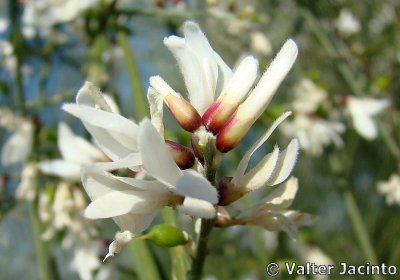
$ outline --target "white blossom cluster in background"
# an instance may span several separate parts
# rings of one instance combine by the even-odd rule
[[[0,110],[0,126],[9,132],[9,136],[2,147],[1,154],[1,165],[5,167],[21,164],[24,164],[27,160],[32,148],[33,142],[34,124],[28,119],[22,118],[14,114],[11,110],[6,107],[2,107]]]
[[[293,102],[293,107],[295,115],[293,121],[289,121],[282,124],[281,129],[282,133],[291,137],[298,137],[301,148],[313,155],[322,155],[324,147],[328,146],[332,143],[337,147],[343,147],[343,142],[341,135],[345,130],[345,125],[338,120],[336,120],[329,116],[326,118],[321,117],[317,114],[317,110],[324,106],[330,105],[326,103],[328,93],[316,85],[309,79],[302,79],[294,90],[295,98]]]

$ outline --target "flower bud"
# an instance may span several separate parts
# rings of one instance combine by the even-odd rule
[[[194,154],[198,160],[203,166],[204,164],[204,155],[202,150],[199,144],[200,139],[198,135],[194,133],[191,137],[191,144]]]
[[[258,62],[254,57],[250,56],[244,59],[240,64],[229,81],[219,97],[207,110],[202,117],[202,122],[206,128],[214,134],[217,134],[220,129],[243,100],[256,79],[257,75]]]
[[[132,232],[131,232],[127,230],[123,232],[117,232],[115,236],[115,240],[109,244],[109,251],[103,260],[103,263],[107,258],[112,257],[116,254],[120,253],[127,245],[128,243],[132,241],[135,237]]]
[[[214,226],[217,227],[228,227],[231,223],[231,217],[224,207],[218,206],[217,209],[217,213],[215,222]]]
[[[169,140],[165,140],[165,142],[175,162],[181,170],[187,169],[192,167],[194,163],[195,159],[195,157],[191,150],[188,148],[175,142]]]
[[[228,152],[236,146],[246,134],[250,128],[263,112],[271,100],[280,84],[283,80],[293,65],[298,53],[297,44],[292,40],[288,40],[277,55],[261,78],[257,85],[247,98],[228,119],[219,132],[217,136],[216,148],[222,152]]]
[[[243,196],[245,194],[241,188],[237,187],[232,183],[231,182],[232,177],[224,177],[219,181],[218,186],[219,201],[218,204],[220,206],[226,206],[237,200]]]
[[[194,132],[201,124],[201,118],[199,114],[196,109],[176,92],[159,76],[155,76],[150,78],[150,84],[156,91],[162,95],[167,106],[175,119],[181,127],[190,132]]]
[[[183,245],[187,243],[189,238],[187,234],[176,227],[168,224],[161,224],[153,227],[151,229],[145,236],[146,239],[151,240],[155,244],[161,247],[172,247],[180,245]]]

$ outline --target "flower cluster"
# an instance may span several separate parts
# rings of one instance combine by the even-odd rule
[[[113,218],[121,229],[109,249],[111,257],[136,235],[147,229],[162,207],[168,206],[192,217],[215,220],[215,226],[225,227],[233,225],[257,225],[272,231],[284,230],[294,238],[299,226],[312,224],[314,216],[287,209],[294,199],[298,187],[296,177],[289,178],[296,161],[298,152],[298,141],[294,138],[283,152],[277,147],[270,153],[263,157],[256,166],[248,170],[250,158],[269,138],[273,132],[291,113],[287,112],[277,119],[267,131],[249,150],[240,162],[233,177],[223,176],[218,180],[209,174],[209,170],[218,168],[218,159],[237,145],[269,104],[279,86],[291,68],[297,56],[297,44],[292,40],[288,40],[253,88],[258,75],[258,61],[252,56],[245,57],[233,71],[213,49],[197,24],[187,21],[183,27],[185,37],[170,36],[164,39],[164,43],[176,59],[183,75],[189,98],[188,102],[159,76],[151,77],[148,92],[151,120],[145,119],[138,123],[122,116],[114,111],[102,94],[93,84],[86,82],[77,95],[75,104],[63,104],[63,109],[81,120],[99,148],[111,161],[82,165],[82,183],[92,201],[85,211],[85,216],[90,219]],[[177,143],[164,139],[163,104],[167,106],[180,126],[192,134],[192,150]],[[277,186],[269,195],[249,209],[238,210],[229,206],[247,193],[268,186]],[[127,168],[133,176],[119,176],[115,171]]]

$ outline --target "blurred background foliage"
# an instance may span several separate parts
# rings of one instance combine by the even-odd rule
[[[199,23],[215,49],[231,67],[245,54],[253,54],[259,59],[261,70],[265,68],[287,38],[295,38],[301,51],[294,68],[283,83],[272,103],[237,149],[230,153],[220,168],[226,173],[233,169],[246,150],[266,129],[281,112],[293,108],[294,88],[301,80],[307,78],[327,93],[323,103],[325,107],[318,111],[319,116],[333,115],[347,127],[341,136],[344,146],[327,145],[319,156],[301,151],[294,174],[299,178],[300,188],[292,208],[319,215],[316,225],[301,229],[298,240],[294,241],[284,234],[267,233],[260,229],[245,227],[214,230],[210,243],[210,255],[206,263],[206,279],[266,279],[265,267],[268,262],[294,261],[300,264],[310,260],[311,249],[316,248],[334,263],[346,262],[356,264],[371,262],[400,265],[399,222],[400,204],[388,205],[377,190],[377,182],[388,180],[391,174],[399,172],[400,157],[399,106],[400,78],[400,3],[395,0],[340,1],[274,0],[235,1],[231,0],[188,1],[170,0],[134,0],[98,1],[69,20],[55,20],[47,26],[43,22],[51,14],[44,9],[30,26],[23,20],[28,4],[37,0],[14,1],[0,0],[0,104],[10,108],[17,115],[31,119],[35,125],[35,145],[29,160],[35,162],[60,156],[57,147],[57,123],[61,120],[66,121],[76,133],[88,137],[81,124],[60,110],[62,102],[71,102],[85,80],[89,80],[114,97],[124,116],[141,119],[149,109],[138,106],[144,99],[150,76],[161,74],[179,93],[186,94],[182,77],[172,56],[162,43],[163,38],[171,34],[180,34],[180,27],[184,21],[190,19]],[[3,279],[39,279],[37,258],[29,213],[25,203],[17,201],[15,195],[23,164],[11,168],[2,166],[0,188],[0,272]],[[347,96],[376,98],[390,100],[390,106],[376,118],[379,128],[379,136],[371,141],[365,140],[354,130],[348,112],[344,109]],[[53,279],[78,279],[76,272],[68,270],[71,254],[60,249],[60,241],[56,238],[44,244],[61,277]],[[112,260],[118,272],[110,279],[139,279],[140,261],[132,261],[129,252],[124,252]],[[170,115],[166,113],[167,137],[189,146],[189,134],[178,127]],[[170,269],[167,251],[151,245],[150,251],[155,257],[163,279],[169,279]],[[350,12],[357,22],[355,30],[348,32],[338,22],[342,11]],[[54,188],[58,181],[57,177],[39,176],[39,193]],[[101,238],[112,239],[116,226],[109,221],[97,225]],[[288,141],[281,133],[276,133],[263,152],[271,151],[275,143],[287,145]],[[254,41],[255,32],[264,35],[268,46],[261,49]],[[49,11],[58,1],[43,0]],[[1,128],[0,137],[4,144],[9,134]],[[369,277],[355,276],[347,279],[366,279]],[[285,274],[278,279],[288,279]],[[252,204],[250,196],[246,202]]]

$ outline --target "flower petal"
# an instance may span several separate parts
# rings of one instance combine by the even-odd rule
[[[143,212],[148,203],[148,202],[141,198],[135,195],[135,191],[114,191],[98,197],[89,204],[84,213],[86,218],[93,219],[106,218],[123,215],[133,210]]]
[[[111,107],[110,104],[108,104],[107,100],[100,90],[91,83],[87,81],[85,83],[79,90],[76,97],[76,103],[80,105],[86,105],[95,108],[110,112],[114,112],[113,111]]]
[[[60,121],[58,128],[58,146],[63,158],[67,161],[78,163],[90,163],[100,159],[104,157],[103,153],[89,142],[83,138],[76,136],[67,125],[66,123]]]
[[[10,166],[16,164],[22,163],[26,161],[31,151],[33,143],[33,131],[34,129],[33,124],[27,121],[23,121],[21,125],[7,140],[4,144],[2,148],[2,154],[1,161],[4,166]]]
[[[210,203],[206,201],[194,198],[188,197],[186,197],[182,205],[180,205],[177,207],[179,211],[183,213],[193,217],[197,217],[209,219],[215,217],[216,212],[214,206]]]
[[[292,203],[294,199],[298,189],[298,181],[296,177],[291,177],[287,182],[281,186],[277,188],[270,194],[266,197],[259,203],[254,207],[260,207],[257,209],[274,210],[280,210],[287,209]]]
[[[38,169],[42,171],[44,173],[52,175],[59,176],[65,179],[75,181],[75,180],[79,180],[81,176],[81,168],[80,164],[75,163],[59,159],[57,160],[43,161],[37,164]]]
[[[85,169],[89,170],[106,171],[114,170],[124,168],[129,168],[134,171],[138,171],[140,170],[140,166],[142,163],[142,161],[140,153],[130,153],[125,157],[115,161],[109,162],[97,162],[92,164],[86,165],[85,164]]]
[[[140,214],[142,215],[135,214],[131,212],[128,213],[120,216],[113,217],[113,219],[120,228],[122,230],[128,230],[134,233],[138,233],[142,232],[148,228],[156,216],[159,209],[158,209],[153,212],[146,214]]]
[[[240,181],[242,178],[247,168],[250,159],[253,154],[270,136],[273,132],[279,125],[281,123],[289,116],[291,115],[291,112],[287,112],[283,114],[271,125],[271,126],[262,137],[254,143],[250,149],[245,154],[240,162],[232,180],[232,181],[236,186],[240,186]]]
[[[137,150],[137,138],[138,128],[137,124],[132,121],[127,119],[120,115],[90,107],[85,105],[69,104],[64,104],[63,109],[81,120],[87,129],[91,134],[99,146],[113,161],[124,157],[131,152]]]
[[[212,204],[216,204],[218,201],[218,197],[216,189],[212,186],[210,182],[199,173],[193,170],[186,170],[183,172],[183,176],[180,177],[176,184],[176,192],[186,197],[190,197],[199,199],[207,201]]]
[[[275,168],[273,176],[268,180],[266,184],[270,186],[272,186],[280,183],[287,179],[290,174],[292,171],[296,162],[299,149],[298,139],[293,139],[289,144],[287,148],[279,155],[279,157],[276,168]]]
[[[254,190],[259,188],[265,186],[266,182],[270,179],[276,167],[279,157],[279,149],[276,145],[272,153],[268,153],[258,164],[244,175],[239,182],[239,186],[244,186],[248,190]]]
[[[162,137],[164,136],[163,114],[163,109],[164,97],[151,87],[150,86],[147,93],[147,97],[150,107],[150,111],[151,121],[153,125],[157,130]]]
[[[163,139],[148,119],[144,119],[140,124],[139,131],[139,147],[142,158],[143,166],[150,175],[174,189],[175,184],[183,173],[179,169],[172,157]]]
[[[83,169],[82,176],[82,183],[84,187],[86,192],[92,200],[96,199],[111,192],[118,191],[127,191],[135,189],[126,183],[114,180],[107,172],[90,172]]]

